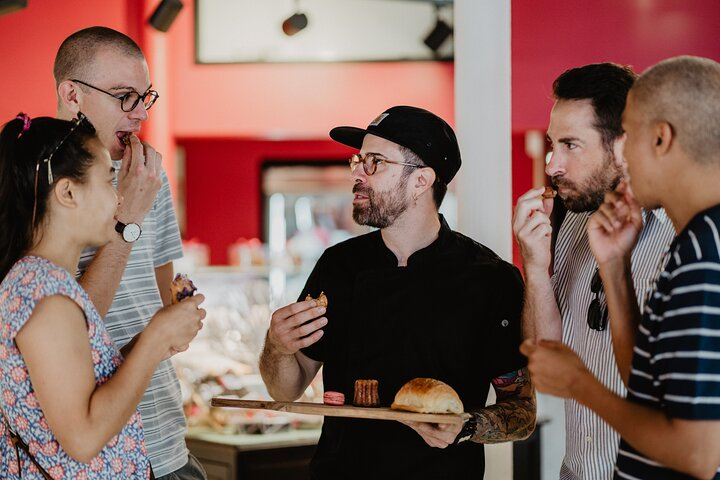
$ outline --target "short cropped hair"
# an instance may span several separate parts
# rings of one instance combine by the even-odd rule
[[[106,48],[112,48],[125,55],[145,59],[142,51],[135,41],[126,35],[110,28],[99,26],[94,26],[76,32],[65,39],[59,48],[54,62],[53,73],[57,87],[62,81],[75,78],[88,78],[88,71],[92,64],[96,53],[100,50]]]
[[[622,114],[624,110],[628,92],[638,76],[629,67],[608,62],[604,62],[584,66],[567,70],[556,79],[553,84],[553,95],[556,100],[590,100],[594,110],[596,120],[595,127],[600,133],[603,144],[607,151],[612,152],[613,144],[616,139],[623,135],[624,131],[622,127]]]
[[[697,162],[707,164],[720,161],[720,64],[712,59],[690,56],[680,56],[664,60],[651,67],[642,74],[631,91],[634,105],[638,105],[640,114],[644,119],[650,122],[666,121],[671,125],[678,142],[684,151]]]

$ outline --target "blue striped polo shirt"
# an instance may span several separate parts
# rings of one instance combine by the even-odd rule
[[[562,341],[575,351],[592,374],[606,387],[620,396],[625,396],[626,391],[616,365],[610,328],[598,332],[589,328],[587,322],[588,308],[594,296],[590,288],[592,277],[597,268],[597,263],[590,248],[587,232],[587,223],[593,212],[568,212],[561,226],[555,247],[554,266],[552,281],[557,303],[562,316]],[[565,402],[565,453],[559,476],[560,480],[608,480],[612,478],[619,445],[619,435],[593,411],[574,400],[568,398]],[[663,209],[643,211],[644,226],[631,258],[632,264],[633,283],[641,309],[661,270],[663,257],[675,235],[674,227]],[[604,292],[600,296],[601,304],[605,306]]]
[[[637,336],[628,388],[628,400],[663,411],[668,417],[686,420],[720,420],[720,234],[720,204],[697,215],[671,244],[667,266],[658,279],[655,290],[647,303]],[[670,469],[636,451],[623,439],[620,444],[615,473],[615,479],[688,479],[692,477]],[[720,469],[714,478],[720,480]]]

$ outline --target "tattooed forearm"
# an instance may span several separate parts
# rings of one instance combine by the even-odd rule
[[[535,423],[535,399],[514,399],[507,402],[490,406],[478,412],[473,412],[477,425],[476,432],[471,441],[482,443],[497,443],[525,439],[534,431]]]
[[[526,369],[515,372],[492,380],[497,396],[497,403],[472,413],[477,425],[476,432],[472,437],[471,441],[482,443],[497,443],[525,439],[534,431],[536,416],[536,404],[534,390]]]

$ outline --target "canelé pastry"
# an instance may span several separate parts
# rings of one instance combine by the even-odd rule
[[[339,392],[329,391],[325,391],[323,397],[323,403],[329,405],[334,405],[339,406],[344,405],[345,401],[345,397],[343,393]]]
[[[185,298],[193,295],[197,289],[189,278],[184,274],[177,274],[171,284],[172,302],[174,304],[179,302]]]
[[[409,411],[421,413],[463,413],[464,409],[462,402],[453,388],[441,381],[429,378],[416,378],[403,385],[396,395],[391,407],[393,409]]]
[[[324,292],[321,292],[319,296],[316,298],[314,298],[309,294],[306,296],[305,301],[312,300],[316,300],[317,302],[317,306],[323,307],[327,307],[328,305],[328,300]]]
[[[380,405],[378,384],[378,380],[372,379],[359,379],[355,381],[354,390],[354,397],[353,404],[357,406],[368,407],[376,407]]]

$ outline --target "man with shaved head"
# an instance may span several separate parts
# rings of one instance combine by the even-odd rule
[[[126,35],[106,27],[90,27],[70,35],[60,46],[54,65],[57,99],[57,117],[70,120],[80,112],[86,115],[96,128],[98,137],[109,151],[116,170],[118,195],[124,198],[116,214],[118,236],[104,247],[83,252],[79,267],[81,283],[104,319],[111,337],[123,351],[132,348],[136,336],[147,327],[156,310],[171,302],[170,286],[173,275],[172,261],[182,257],[182,246],[167,177],[161,166],[161,155],[137,136],[159,94],[152,87],[146,62],[140,47]],[[189,454],[184,440],[186,429],[179,383],[172,364],[167,358],[157,369],[139,406],[143,421],[146,449],[156,478],[175,479],[205,479],[205,473],[195,458]]]
[[[615,342],[618,371],[629,380],[627,400],[607,389],[589,372],[577,355],[564,345],[552,341],[526,342],[522,350],[529,356],[530,370],[539,390],[575,400],[594,411],[622,436],[614,478],[686,479],[691,477],[720,479],[720,255],[720,64],[710,59],[684,56],[665,60],[645,71],[630,91],[622,122],[627,135],[624,150],[630,176],[630,185],[623,183],[605,198],[605,202],[587,225],[590,244],[598,263],[611,317],[618,327],[612,330],[628,337],[621,343]],[[640,315],[630,281],[630,254],[642,228],[641,208],[664,208],[678,233],[667,252],[668,261]]]

